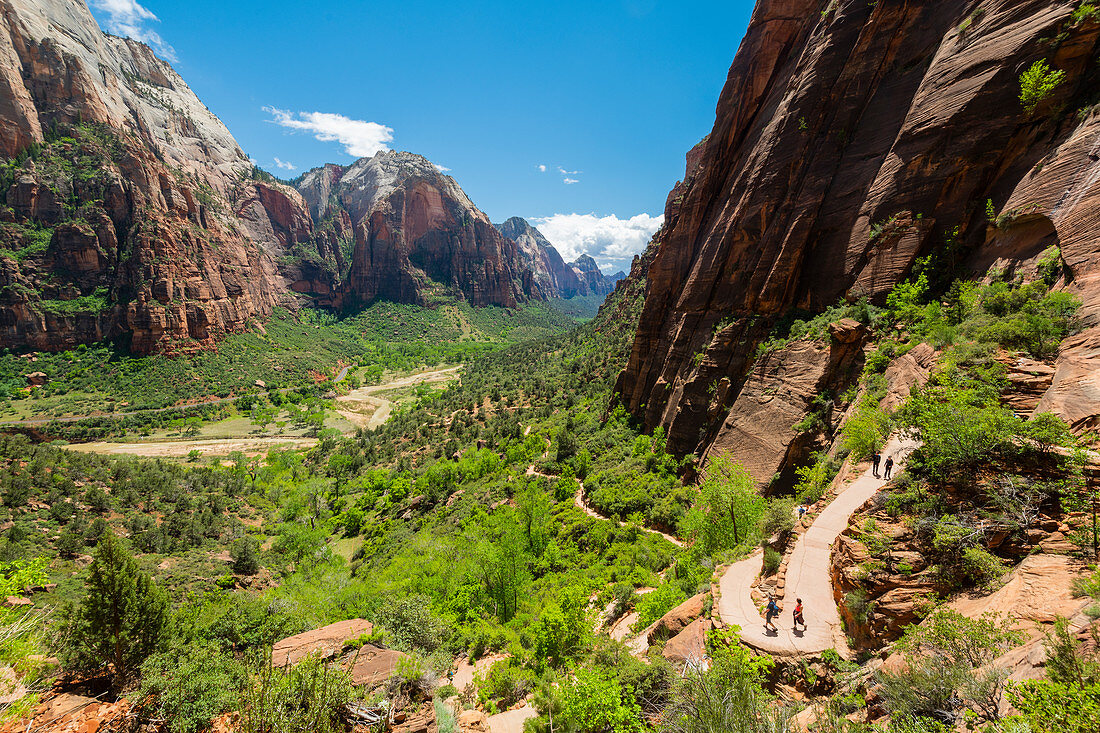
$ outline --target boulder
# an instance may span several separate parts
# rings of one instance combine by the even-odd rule
[[[488,718],[484,712],[476,709],[462,710],[458,716],[458,724],[459,728],[462,733],[489,733],[489,723]]]
[[[702,593],[693,596],[669,611],[648,629],[647,639],[651,645],[662,639],[666,639],[677,635],[702,614],[708,593]]]
[[[353,653],[346,655],[343,661],[345,669],[350,673],[352,685],[371,687],[375,686],[389,679],[393,674],[399,661],[407,657],[405,653],[395,650],[382,648],[372,645],[366,644]]]
[[[274,645],[272,651],[272,664],[277,667],[291,666],[298,663],[305,656],[319,652],[323,659],[329,659],[339,655],[346,643],[373,631],[372,623],[362,619],[352,619],[335,623],[281,640]]]
[[[706,637],[711,627],[711,621],[706,618],[696,618],[681,631],[666,642],[662,651],[662,655],[671,662],[683,664],[701,662],[706,656]]]

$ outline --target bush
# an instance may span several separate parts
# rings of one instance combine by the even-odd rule
[[[765,547],[764,551],[763,568],[766,575],[772,575],[777,572],[782,561],[782,555],[771,547]]]
[[[148,696],[144,705],[147,713],[166,721],[166,729],[174,733],[195,733],[206,729],[213,718],[225,712],[237,709],[240,701],[239,693],[248,679],[243,665],[211,643],[185,644],[177,649],[152,655],[142,665],[141,695]]]
[[[1063,81],[1065,77],[1065,72],[1060,70],[1052,70],[1045,58],[1037,61],[1021,74],[1019,81],[1020,86],[1019,99],[1026,112],[1031,115],[1041,102],[1048,98]]]
[[[236,540],[231,548],[232,566],[235,573],[243,575],[254,575],[260,570],[259,549],[259,542],[253,537],[247,535]]]
[[[377,623],[384,628],[392,645],[396,648],[408,651],[418,650],[426,653],[430,653],[441,647],[445,640],[447,629],[442,621],[431,612],[431,599],[424,595],[416,595],[387,602],[378,612],[376,618]]]
[[[313,733],[342,733],[345,729],[343,718],[347,704],[351,698],[352,688],[347,673],[337,668],[326,666],[317,656],[309,656],[288,670],[277,669],[267,664],[254,675],[250,685],[246,685],[238,731],[242,733],[277,733],[281,731],[309,731]]]

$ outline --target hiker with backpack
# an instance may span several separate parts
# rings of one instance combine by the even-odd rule
[[[777,631],[777,628],[774,623],[773,619],[777,617],[781,610],[780,606],[778,605],[773,596],[769,596],[769,600],[765,609],[765,630]]]
[[[804,620],[802,598],[796,598],[796,605],[793,612],[793,618],[794,622],[793,627],[793,631],[798,631],[798,626],[801,625],[804,632],[807,628]]]

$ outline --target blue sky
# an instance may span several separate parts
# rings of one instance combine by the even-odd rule
[[[287,179],[326,162],[347,163],[382,146],[421,153],[448,171],[494,222],[516,214],[535,221],[568,260],[586,250],[605,268],[624,266],[658,225],[668,191],[683,174],[685,152],[712,128],[717,99],[753,6],[746,0],[609,0],[593,2],[366,2],[321,0],[305,3],[274,0],[88,0],[104,29],[147,41],[168,58],[206,105],[225,122],[245,151],[266,169]]]

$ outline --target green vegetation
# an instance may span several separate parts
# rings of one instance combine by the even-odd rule
[[[1033,113],[1040,104],[1051,96],[1055,90],[1065,79],[1065,71],[1052,69],[1044,58],[1035,62],[1020,75],[1019,82],[1020,88],[1019,97],[1020,103],[1028,114]]]
[[[124,351],[104,345],[77,348],[55,354],[39,353],[33,362],[14,353],[0,350],[0,396],[24,404],[33,415],[82,414],[125,403],[125,411],[154,409],[213,396],[224,398],[257,391],[256,381],[264,381],[266,391],[317,384],[333,377],[341,365],[360,366],[365,381],[377,383],[385,372],[471,360],[509,343],[559,332],[573,324],[568,318],[544,306],[529,306],[521,309],[473,308],[461,302],[444,302],[433,308],[378,302],[355,316],[339,319],[321,311],[303,310],[295,315],[280,310],[259,329],[225,338],[216,351],[202,351],[192,355],[132,357]],[[47,305],[62,312],[93,310],[106,305],[99,290],[96,295]],[[36,371],[44,372],[50,381],[25,398],[26,374]]]

